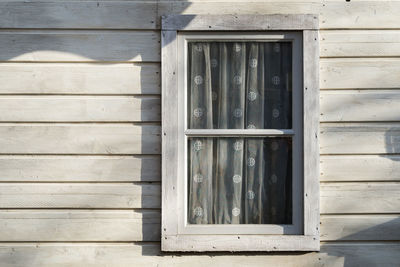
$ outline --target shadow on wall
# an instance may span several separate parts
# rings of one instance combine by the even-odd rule
[[[48,6],[52,10],[41,9],[41,5],[36,5],[34,9],[42,21],[50,21],[45,26],[53,29],[66,28],[64,24],[68,17],[71,17],[70,29],[82,28],[77,22],[81,20],[88,21],[84,29],[96,28],[103,23],[107,24],[110,16],[116,18],[115,13],[120,14],[120,22],[123,27],[108,27],[109,30],[30,30],[2,32],[2,38],[0,38],[0,61],[6,61],[11,59],[21,61],[64,62],[68,61],[81,62],[95,62],[95,64],[113,64],[119,62],[135,61],[148,62],[160,62],[160,33],[150,30],[140,31],[128,30],[129,20],[134,18],[133,14],[138,14],[133,10],[125,10],[130,4],[120,0],[116,5],[121,5],[120,10],[109,7],[114,2],[84,3],[88,5],[94,5],[90,15],[82,13],[86,9],[72,8],[73,1],[69,5],[55,2],[55,6]],[[316,261],[316,266],[326,264],[333,267],[338,261],[343,261],[343,266],[347,267],[358,266],[381,266],[380,257],[392,258],[388,261],[391,266],[396,266],[400,260],[399,255],[395,258],[397,247],[386,242],[383,249],[380,244],[369,244],[368,248],[355,246],[350,241],[348,248],[342,244],[350,240],[365,240],[374,236],[386,241],[399,240],[398,231],[400,227],[400,222],[398,218],[336,240],[341,245],[329,244],[322,244],[320,254],[314,253],[246,253],[228,254],[230,258],[242,255],[295,256],[303,257],[312,254],[317,258],[328,257],[328,261],[320,262]],[[142,237],[146,240],[160,242],[159,215],[159,209],[151,211],[143,211]],[[400,127],[386,132],[387,153],[400,153]],[[188,255],[205,255],[192,253],[160,253],[159,245],[152,244],[148,245],[138,242],[143,247],[142,254],[146,256],[160,256],[164,257]],[[156,10],[155,23],[159,25],[159,19],[161,15],[181,13],[191,4],[181,1],[162,11],[155,5]],[[18,266],[28,266],[35,260],[27,254],[26,258],[14,259]],[[211,258],[225,255],[228,253],[207,253]],[[62,20],[57,17],[53,11],[58,8],[62,14]],[[141,76],[141,87],[145,88],[148,81]],[[142,147],[147,146],[145,133],[142,137]],[[181,258],[190,264],[190,257]],[[82,208],[87,205],[82,199]],[[0,262],[7,262],[7,259],[0,259]],[[366,256],[360,260],[359,254]],[[149,196],[142,195],[142,200]],[[77,7],[83,3],[76,2]],[[146,23],[151,27],[151,21]],[[14,28],[10,26],[2,28]],[[152,45],[151,49],[147,46]]]
[[[6,12],[1,13],[3,17],[0,21],[0,27],[10,29],[27,29],[15,31],[11,30],[3,32],[0,41],[1,52],[0,61],[6,61],[11,59],[21,61],[85,61],[94,62],[98,61],[113,62],[139,61],[148,62],[160,62],[159,32],[161,21],[161,16],[182,13],[192,4],[184,0],[173,2],[160,1],[128,1],[106,2],[98,1],[51,3],[26,3],[26,7],[20,4],[8,3],[4,8]],[[32,17],[37,16],[34,20],[28,20],[25,14],[29,13]]]
[[[400,124],[393,127],[389,128],[385,133],[386,154],[399,154],[400,152]],[[391,157],[392,160],[400,161],[400,157]]]
[[[400,259],[400,255],[399,251],[400,247],[398,243],[400,236],[398,229],[400,229],[400,219],[398,216],[390,215],[370,215],[374,220],[387,221],[372,227],[368,227],[368,218],[364,221],[360,220],[358,228],[365,228],[365,229],[338,239],[334,240],[334,243],[326,243],[321,245],[321,254],[320,258],[326,256],[326,266],[342,266],[346,267],[363,266],[363,267],[374,266],[378,267],[385,266],[387,267],[398,266]],[[338,233],[342,232],[351,231],[352,226],[348,226],[348,230],[345,225],[344,229],[337,229]],[[379,242],[375,242],[361,243],[364,241],[369,241],[372,240],[379,240]],[[342,260],[343,260],[343,265],[336,264]]]
[[[0,27],[9,30],[1,32],[0,45],[0,61],[5,62],[41,63],[50,65],[55,62],[67,65],[73,61],[72,69],[80,63],[91,63],[100,65],[112,65],[118,63],[129,64],[136,61],[141,67],[150,64],[159,65],[160,59],[160,33],[152,24],[160,25],[160,17],[164,14],[180,14],[191,4],[181,0],[163,11],[158,9],[158,1],[152,1],[153,4],[148,4],[144,1],[108,1],[104,2],[98,1],[73,2],[33,3],[27,2],[25,7],[11,1],[0,13],[6,17],[0,20]],[[144,240],[159,242],[161,237],[160,230],[160,213],[158,208],[137,212],[143,214],[142,236]],[[17,258],[3,254],[6,258],[0,259],[0,263],[9,263],[16,266],[28,266],[35,262],[35,254]],[[136,5],[142,6],[151,5],[153,9],[142,16],[148,15],[154,19],[145,19],[143,28],[136,18],[141,15]],[[29,242],[69,242],[71,237],[60,238],[60,236],[46,236],[41,240],[23,240]],[[142,68],[140,78],[140,88],[148,88],[149,78],[142,74]],[[147,131],[143,131],[140,144],[142,148],[148,147]],[[139,122],[135,124],[145,127],[159,126],[160,122],[151,123]],[[67,74],[63,77],[70,87],[77,86]],[[83,195],[79,209],[90,209]],[[54,229],[54,220],[50,220],[49,225],[39,226],[42,230],[48,228]],[[159,182],[151,182],[137,183],[145,187],[151,185],[159,186]],[[146,205],[149,195],[141,195],[142,205]],[[158,152],[152,151],[145,151],[142,153],[152,155],[159,154],[160,147]],[[149,166],[147,162],[142,169],[161,168],[158,166]],[[36,26],[31,24],[27,19],[22,17],[29,17],[29,20],[40,21]],[[158,95],[157,90],[152,89],[150,94],[145,92],[146,95]],[[65,250],[65,256],[68,257],[69,250]],[[159,199],[160,192],[153,197]],[[56,229],[57,233],[66,229]],[[105,238],[91,242],[108,240]],[[93,196],[90,196],[90,202],[93,203]],[[155,75],[161,76],[158,70]],[[131,21],[136,21],[133,27]],[[69,138],[63,143],[69,143]],[[116,19],[111,23],[109,19]],[[34,79],[41,79],[40,75]],[[78,92],[83,91],[77,87]],[[141,120],[147,120],[143,116]],[[88,227],[87,223],[83,228]]]
[[[246,252],[235,253],[219,252],[197,253],[160,253],[158,249],[154,249],[154,246],[143,246],[142,252],[143,256],[176,257],[175,263],[181,266],[188,264],[198,259],[197,257],[203,257],[203,261],[216,266],[227,260],[226,256],[239,267],[241,262],[246,266],[256,266],[250,264],[250,258],[244,260],[242,256],[268,256],[268,258],[264,258],[259,259],[258,263],[265,262],[265,267],[272,263],[279,266],[298,267],[322,266],[337,267],[352,267],[356,266],[371,267],[388,267],[397,266],[400,261],[399,244],[400,234],[397,232],[400,227],[400,218],[389,215],[382,220],[387,222],[368,228],[368,219],[366,222],[360,221],[358,228],[364,229],[353,234],[338,238],[332,238],[332,242],[322,242],[320,253],[312,252]],[[337,229],[339,235],[343,232],[352,232],[351,225],[348,229]],[[362,243],[371,240],[379,240],[384,242],[374,242]],[[328,240],[332,237],[321,237]]]

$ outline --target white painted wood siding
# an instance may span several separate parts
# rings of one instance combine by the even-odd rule
[[[399,229],[400,225],[400,36],[399,25],[400,1],[368,1],[272,0],[140,1],[71,1],[67,0],[31,1],[7,0],[0,3],[0,266],[208,266],[396,266],[400,261]],[[320,17],[321,153],[321,252],[298,254],[194,254],[173,255],[160,253],[160,154],[161,150],[160,99],[160,16],[164,14],[240,14],[319,13]]]

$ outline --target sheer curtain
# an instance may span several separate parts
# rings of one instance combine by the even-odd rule
[[[291,129],[291,95],[292,47],[290,42],[198,42],[189,44],[188,73],[188,124],[190,129]],[[236,137],[194,137],[189,140],[188,222],[194,224],[290,224],[292,217],[292,181],[291,142],[290,138]]]

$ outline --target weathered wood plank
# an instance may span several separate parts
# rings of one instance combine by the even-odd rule
[[[292,14],[288,15],[280,14],[262,15],[255,14],[251,15],[220,15],[182,15],[169,15],[164,17],[161,28],[164,30],[171,30],[202,31],[243,31],[254,30],[258,31],[263,30],[319,30],[319,24],[318,15],[300,14]]]
[[[177,31],[161,31],[162,51],[162,63],[161,67],[162,73],[162,106],[168,108],[163,108],[162,113],[162,154],[161,158],[162,166],[162,218],[162,240],[165,240],[165,235],[177,234],[178,230],[177,226],[178,218],[178,182],[178,167],[179,165],[177,145],[179,141],[178,136],[178,127],[179,123],[178,116],[178,107],[176,99],[179,93],[178,88],[178,74],[177,49]]]
[[[93,182],[123,182],[146,181],[160,181],[161,171],[160,172],[161,164],[159,156],[142,156],[138,157],[130,156],[18,156],[0,156],[0,181],[5,182],[18,182],[22,181],[29,182]]]
[[[161,189],[159,184],[144,184],[108,183],[104,184],[82,183],[0,183],[0,208],[160,208]],[[352,183],[321,183],[321,214],[328,214],[337,213],[344,214],[373,213],[399,213],[400,209],[400,183],[395,182],[381,183]]]
[[[153,125],[144,125],[140,126],[128,124],[59,124],[55,125],[43,124],[0,124],[0,154],[159,154],[161,145],[160,127]]]
[[[224,266],[228,264],[232,266],[272,266],[305,267],[313,266],[317,267],[328,266],[332,267],[355,266],[383,266],[388,267],[396,266],[400,259],[400,244],[393,242],[373,242],[369,243],[361,242],[355,242],[349,243],[340,242],[336,243],[322,243],[321,253],[311,253],[270,255],[266,254],[250,255],[230,254],[195,255],[185,254],[177,256],[173,255],[161,255],[159,244],[149,243],[132,243],[128,244],[120,243],[87,243],[83,244],[69,243],[0,243],[0,258],[4,267],[30,266],[35,267],[60,266],[78,267],[85,266],[89,267],[108,266],[120,267],[125,266],[146,266],[150,267],[167,266],[191,266],[195,267],[210,266]]]
[[[321,42],[320,57],[354,57],[373,56],[377,57],[400,56],[400,30],[330,30],[328,31],[321,31],[321,37],[320,35]]]
[[[301,131],[303,131],[303,148],[303,171],[305,179],[304,178],[303,193],[303,197],[304,219],[304,235],[313,236],[313,240],[316,240],[319,250],[319,238],[320,234],[319,229],[320,214],[319,199],[319,141],[320,137],[319,106],[320,97],[319,82],[319,43],[318,38],[319,32],[315,30],[303,31],[303,69],[304,73],[303,78],[304,84],[301,89],[303,94],[303,105],[304,109],[303,120]],[[294,137],[294,142],[302,142]],[[305,245],[304,242],[301,246]]]
[[[329,59],[325,58],[320,60],[320,81],[321,89],[336,89],[359,88],[375,88],[379,89],[384,88],[399,88],[400,80],[400,59],[396,58],[391,59],[387,58],[347,58]]]
[[[172,14],[206,14],[210,13],[219,14],[253,14],[257,13],[262,14],[307,14],[315,12],[316,8],[322,6],[316,1],[305,1],[292,0],[278,3],[270,1],[255,1],[250,5],[245,1],[235,1],[234,6],[228,1],[209,1],[206,5],[200,1],[103,1],[96,2],[56,1],[49,1],[37,3],[29,2],[20,2],[8,1],[0,4],[0,10],[8,11],[0,13],[0,27],[5,28],[28,28],[35,29],[39,28],[82,29],[151,29],[160,28],[160,16]]]
[[[321,214],[334,214],[341,213],[345,214],[368,213],[400,213],[400,183],[396,182],[376,183],[372,182],[368,183],[321,183]]]
[[[400,124],[394,123],[390,124],[370,123],[348,123],[344,124],[337,123],[333,124],[324,124],[321,128],[320,150],[321,154],[380,154],[382,153],[387,154],[400,153],[400,148],[399,144],[400,136]]]
[[[156,211],[102,210],[89,211],[85,210],[4,210],[0,212],[0,241],[33,241],[37,242],[44,241],[82,242],[87,241],[107,241],[111,242],[130,241],[160,241],[160,212]],[[392,215],[379,216],[363,215],[342,216],[324,215],[321,218],[321,239],[325,241],[336,241],[345,240],[358,241],[362,240],[379,241],[399,240],[399,233],[396,233],[400,223],[400,217]]]
[[[201,252],[210,251],[210,242],[212,245],[212,251],[219,252],[229,251],[248,252],[259,251],[264,252],[269,251],[276,251],[280,250],[288,252],[301,251],[315,251],[319,250],[319,242],[313,242],[315,237],[308,235],[256,235],[222,235],[218,234],[196,235],[186,235],[183,234],[179,235],[163,236],[162,239],[166,240],[162,242],[161,247],[162,251],[196,252]],[[227,248],[227,244],[229,244],[229,248]]]
[[[376,29],[383,28],[387,29],[392,28],[397,29],[399,28],[398,17],[400,10],[400,2],[396,1],[358,1],[354,2],[332,1],[324,1],[321,10],[321,16],[320,27],[327,29],[340,29],[338,28],[346,29],[350,28],[357,29]]]
[[[341,155],[339,156],[322,156],[320,159],[321,165],[320,163],[321,172],[320,177],[321,181],[396,181],[400,181],[400,156],[396,155],[361,155],[357,156],[349,155]]]
[[[380,240],[393,241],[400,240],[400,234],[398,230],[400,226],[400,216],[396,215],[359,215],[355,216],[349,215],[345,216],[333,215],[326,215],[321,217],[321,240],[325,241],[344,240]]]
[[[400,121],[400,90],[365,90],[359,91],[351,90],[347,91],[340,90],[342,91],[322,91],[320,98],[320,103],[321,121],[326,122],[373,121],[379,122],[388,121]]]
[[[156,25],[156,1],[150,1],[146,2],[136,1],[86,1],[82,2],[78,1],[56,1],[34,2],[12,1],[5,1],[0,4],[0,27],[5,28],[79,28],[87,29],[89,28],[102,29],[112,28],[123,29],[155,29]]]
[[[147,64],[141,63],[117,64],[71,63],[67,64],[53,63],[0,63],[0,94],[116,94],[160,94],[160,65],[151,63]]]
[[[80,241],[138,241],[142,240],[155,241],[160,241],[160,215],[159,211],[114,211],[110,210],[106,211],[76,211],[64,210],[52,211],[48,210],[18,211],[15,210],[11,211],[4,210],[0,212],[0,241],[60,241],[71,240]]]
[[[388,267],[395,266],[400,261],[400,255],[398,252],[400,249],[400,244],[397,242],[385,242],[381,243],[377,242],[358,242],[344,243],[337,242],[333,243],[325,243],[321,245],[321,254],[320,261],[326,266],[331,266],[335,267],[340,266],[363,266],[367,267],[378,266],[383,266]]]
[[[252,1],[250,5],[248,1],[237,1],[233,4],[228,1],[212,1],[205,3],[202,1],[160,1],[158,5],[158,15],[188,14],[205,15],[215,15],[246,14],[244,15],[253,14],[314,14],[319,12],[321,5],[318,1],[306,1],[302,2],[292,1],[277,2],[267,1],[268,2],[260,1]]]
[[[160,62],[160,37],[158,33],[153,31],[79,31],[67,30],[65,31],[4,31],[0,32],[0,60],[12,62],[23,61],[47,61],[51,62],[60,61],[68,61],[72,62],[81,61],[111,61],[138,62],[142,61],[155,62]]]
[[[38,183],[40,184],[28,183],[0,183],[0,208],[115,208],[160,208],[161,201],[160,198],[160,185],[156,184],[121,184],[115,183],[97,184],[75,183],[71,184],[65,183],[48,184]]]
[[[281,2],[273,1],[254,1],[250,4],[246,1],[233,1],[208,1],[205,5],[204,1],[105,1],[95,2],[56,1],[36,2],[8,1],[1,3],[0,10],[4,10],[0,17],[0,28],[31,28],[90,29],[152,29],[159,28],[159,15],[178,14],[301,14],[320,13],[320,27],[325,29],[352,28],[359,29],[398,28],[397,15],[400,11],[400,3],[396,1],[362,1],[344,3],[339,1],[300,1],[294,0]]]
[[[0,96],[0,122],[123,122],[160,121],[161,117],[160,112],[161,102],[159,97],[104,96]]]

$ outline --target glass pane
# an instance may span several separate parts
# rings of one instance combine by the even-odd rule
[[[193,42],[188,44],[188,127],[194,129],[290,129],[292,125],[292,42]]]
[[[188,172],[188,223],[193,224],[292,224],[292,149],[291,138],[236,138],[232,137],[212,138],[197,137],[189,139],[188,148],[189,165]]]

